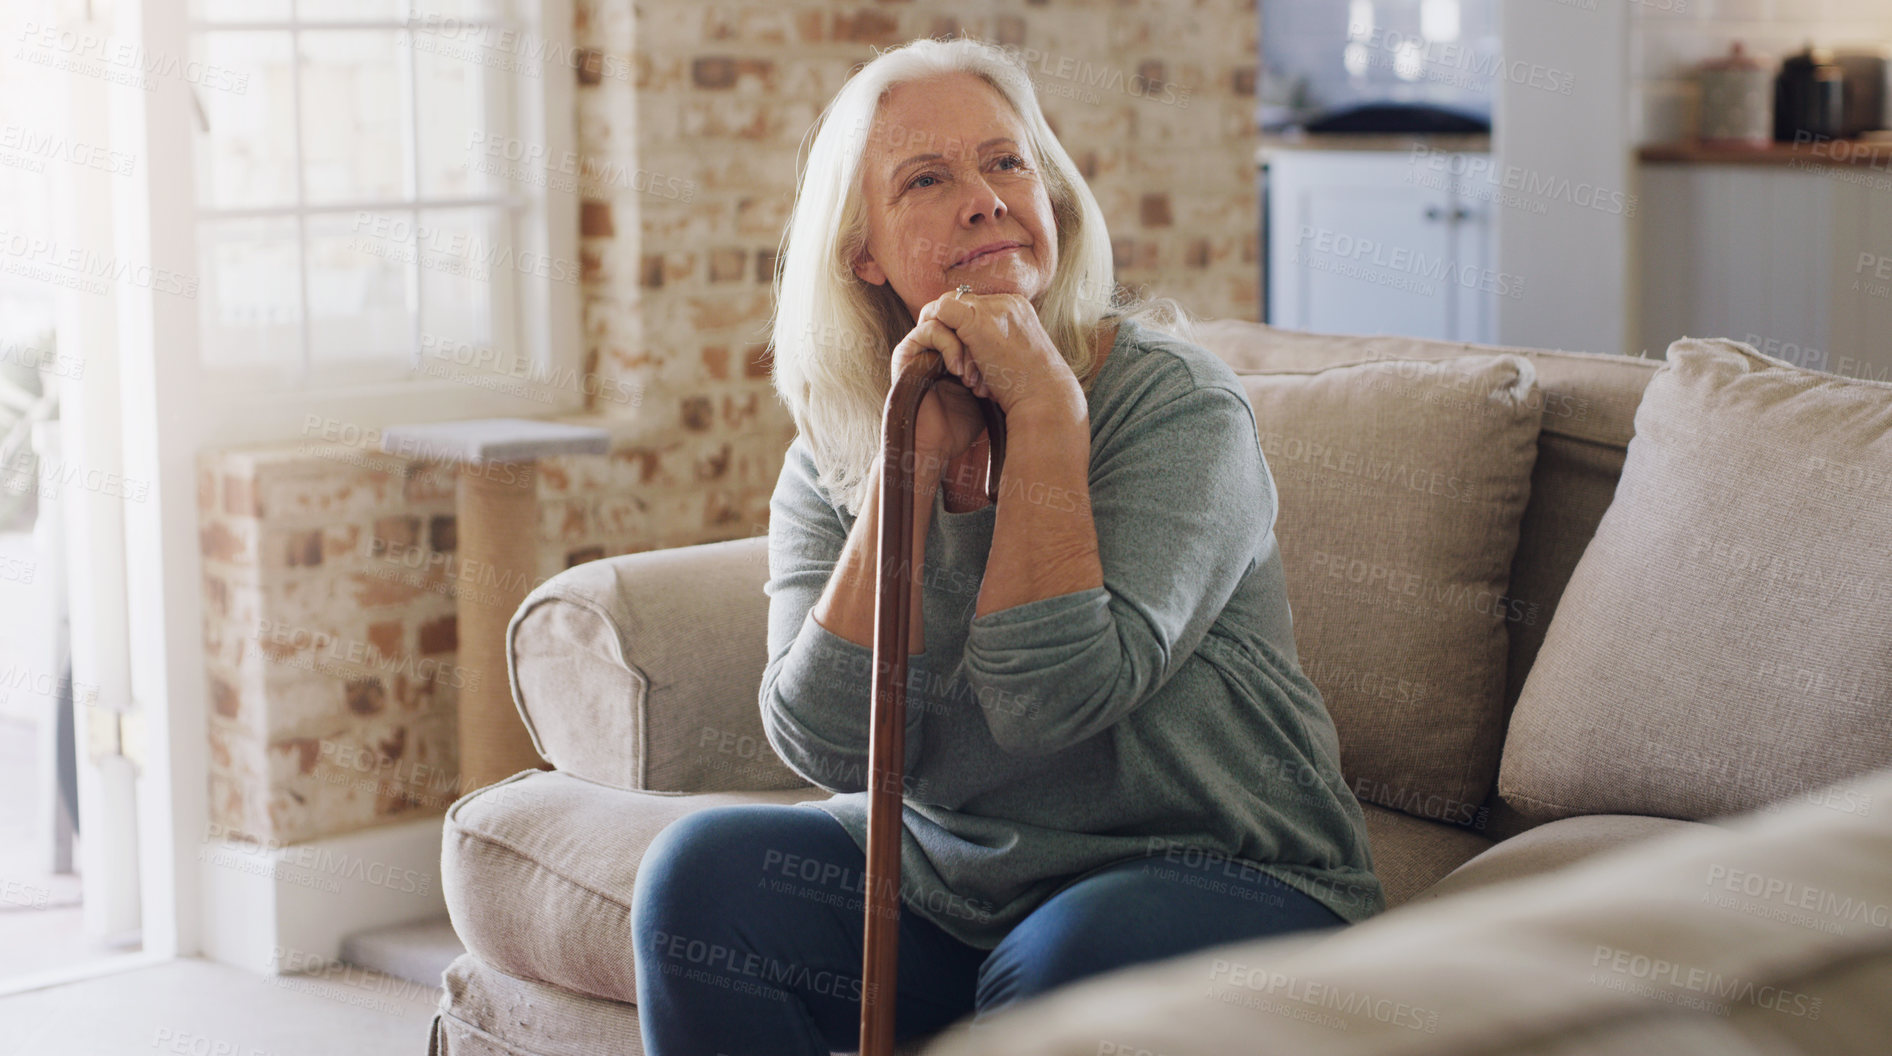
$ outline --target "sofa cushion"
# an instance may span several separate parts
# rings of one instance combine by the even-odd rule
[[[1247,321],[1223,319],[1197,324],[1195,338],[1238,371],[1307,370],[1374,359],[1446,359],[1475,354],[1515,354],[1528,358],[1537,370],[1543,414],[1529,497],[1519,531],[1507,594],[1529,603],[1524,619],[1508,622],[1509,644],[1506,666],[1505,719],[1515,704],[1568,580],[1611,500],[1634,428],[1634,415],[1649,379],[1664,361],[1640,356],[1474,344],[1398,336],[1333,335],[1278,328]],[[1495,778],[1482,802],[1492,815],[1481,831],[1499,841],[1529,828],[1533,822],[1518,815],[1495,793]]]
[[[1574,572],[1512,717],[1500,778],[1500,793],[1516,810],[1539,821],[1579,814],[1636,813],[1695,820],[1730,813],[1892,763],[1892,565],[1884,545],[1892,536],[1892,385],[1805,370],[1730,341],[1678,340],[1644,395],[1616,497]]]
[[[1587,858],[1643,840],[1702,826],[1701,823],[1635,815],[1593,815],[1568,818],[1543,824],[1493,846],[1460,865],[1412,900],[1425,902],[1475,889],[1561,870]]]
[[[693,811],[727,803],[794,803],[821,796],[819,789],[693,794],[668,794],[615,789],[563,773],[528,770],[461,798],[447,812],[443,837],[442,885],[453,926],[469,952],[507,976],[552,984],[582,995],[627,1002],[636,1000],[630,907],[643,852],[667,824]],[[1424,820],[1369,804],[1363,807],[1375,865],[1389,908],[1425,889],[1492,844],[1474,831]]]
[[[1647,1053],[1833,1054],[1879,1052],[1892,1031],[1892,1004],[1883,999],[1892,966],[1892,809],[1846,814],[1802,801],[1775,815],[1757,813],[1720,825],[1690,826],[1549,875],[1407,907],[1338,931],[1232,944],[1088,979],[998,1013],[977,1028],[953,1027],[926,1056],[1087,1056],[1100,1053],[1404,1056],[1475,1053],[1485,1056],[1640,1056]],[[1853,781],[1850,792],[1882,805],[1892,794],[1892,767]]]
[[[1529,489],[1541,412],[1532,364],[1523,356],[1503,355],[1371,362],[1310,371],[1241,374],[1280,500],[1275,532],[1283,559],[1300,667],[1321,692],[1339,735],[1342,771],[1359,799],[1437,820],[1471,825],[1497,768],[1502,736],[1508,621],[1535,616],[1526,605],[1506,595],[1510,563]]]
[[[587,1056],[606,1052],[619,1056],[643,1056],[642,1036],[634,1005],[580,994],[550,984],[515,978],[500,971],[474,954],[467,953],[454,960],[444,973],[440,1011],[436,1017],[429,1056]]]
[[[632,1004],[581,995],[550,984],[510,977],[469,952],[451,963],[444,974],[444,989],[427,1056],[644,1056],[638,1010]],[[933,1035],[897,1042],[892,1056],[918,1056]]]
[[[793,790],[682,794],[619,790],[556,771],[527,770],[463,797],[449,808],[443,825],[442,886],[453,927],[470,952],[510,976],[552,983],[582,995],[635,1002],[634,953],[631,928],[632,893],[643,853],[665,826],[688,813],[719,805],[753,803],[793,804],[821,794],[810,785]]]
[[[1387,909],[1391,910],[1430,888],[1468,860],[1474,859],[1493,846],[1491,840],[1470,829],[1426,820],[1368,803],[1362,805],[1375,874],[1381,883]]]

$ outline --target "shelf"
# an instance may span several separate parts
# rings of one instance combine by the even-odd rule
[[[1892,169],[1892,139],[1870,140],[1827,140],[1804,144],[1776,143],[1756,147],[1728,146],[1690,142],[1645,145],[1638,150],[1639,160],[1645,163],[1674,164],[1726,164],[1771,165],[1795,168],[1831,165],[1848,165],[1885,170]]]

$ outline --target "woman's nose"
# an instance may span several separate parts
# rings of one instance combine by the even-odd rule
[[[969,225],[983,218],[995,220],[1004,216],[1008,209],[995,190],[982,176],[976,176],[967,183],[969,190],[968,199],[962,206],[962,221]]]

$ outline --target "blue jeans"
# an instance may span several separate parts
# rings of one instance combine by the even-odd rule
[[[647,1056],[821,1056],[858,1049],[863,947],[864,855],[838,821],[814,806],[756,804],[709,807],[673,822],[650,844],[636,878],[633,908],[637,1005]],[[1007,1005],[1087,976],[1226,943],[1344,925],[1344,920],[1314,899],[1252,869],[1236,869],[1214,856],[1190,855],[1190,863],[1158,857],[1121,862],[1062,890],[1034,910],[989,951],[962,943],[907,906],[900,911],[896,997],[897,1039],[939,1031],[971,1013],[975,1025]]]

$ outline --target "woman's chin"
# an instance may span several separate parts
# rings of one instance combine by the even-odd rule
[[[1035,304],[1039,303],[1048,289],[1049,282],[1041,282],[1035,274],[1021,275],[1008,269],[1000,272],[976,273],[960,277],[957,282],[971,286],[973,293],[981,295],[1012,294],[1024,295]]]

